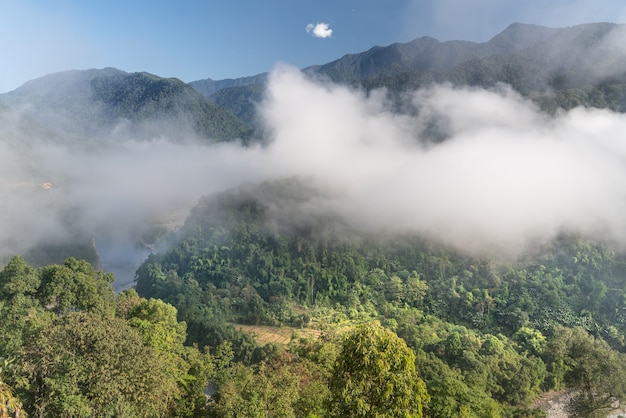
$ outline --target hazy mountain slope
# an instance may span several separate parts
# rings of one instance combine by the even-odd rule
[[[407,43],[397,43],[387,46],[376,46],[362,53],[350,54],[329,63],[308,67],[302,70],[312,75],[326,77],[336,82],[354,84],[369,89],[384,87],[397,92],[420,88],[435,83],[450,82],[456,85],[468,85],[489,87],[501,82],[509,84],[525,95],[533,94],[550,95],[554,92],[563,95],[563,91],[574,88],[593,88],[601,83],[620,84],[607,90],[622,91],[626,64],[626,55],[622,46],[626,40],[626,26],[607,23],[595,23],[562,28],[551,28],[535,25],[514,23],[485,43],[461,41],[442,42],[429,37],[423,37]],[[254,107],[248,103],[256,101],[254,82],[263,82],[264,78],[248,77],[240,80],[236,93],[225,93],[237,80],[229,80],[223,84],[208,79],[191,83],[197,90],[209,94],[200,86],[210,81],[214,100],[250,121],[248,115]],[[596,100],[600,93],[587,91],[591,98],[573,101],[581,104],[620,109],[619,104]],[[538,99],[551,102],[550,107],[554,107],[553,98],[546,96]]]
[[[596,84],[609,78],[623,76],[626,72],[626,52],[623,45],[626,40],[626,25],[619,25],[608,23],[596,23],[592,24],[579,25],[561,30],[546,42],[537,43],[522,56],[526,58],[534,57],[550,72],[551,82],[555,83],[555,78],[560,77],[555,87],[559,88],[580,86]]]
[[[480,43],[458,40],[441,42],[431,37],[421,37],[407,43],[395,43],[388,46],[377,46],[360,53],[348,54],[329,63],[307,67],[304,71],[313,74],[322,74],[338,82],[347,82],[379,75],[398,73],[409,71],[432,71],[436,72],[447,71],[468,60],[484,58],[493,54],[513,54],[547,40],[561,30],[534,25],[514,23],[487,42]],[[264,83],[266,79],[266,73],[255,76],[215,81],[210,79],[194,81],[190,83],[197,91],[209,96],[224,88]]]
[[[57,141],[62,140],[63,136],[58,132],[42,124],[32,116],[26,115],[0,102],[0,125],[3,129],[0,129],[0,143],[23,149],[26,153],[31,144],[23,142],[23,138],[29,138],[39,141]]]
[[[530,24],[524,24],[518,22],[510,25],[503,31],[492,38],[487,42],[479,45],[485,54],[500,53],[515,53],[521,51],[546,40],[558,33],[562,29],[556,28],[550,28],[542,26]]]
[[[163,191],[165,180],[171,179],[171,174],[160,175],[176,166],[162,164],[173,148],[192,156],[193,148],[173,147],[172,143],[182,144],[247,139],[251,131],[240,119],[177,79],[167,79],[144,73],[128,73],[110,68],[102,70],[72,71],[53,74],[29,82],[14,91],[0,96],[0,179],[0,198],[2,202],[0,214],[0,263],[17,253],[24,255],[28,261],[39,265],[62,262],[71,255],[86,259],[97,265],[100,254],[105,254],[101,262],[108,267],[123,265],[126,255],[141,252],[134,247],[144,229],[152,228],[151,220],[158,215],[168,219],[177,209],[164,209],[162,204],[146,201],[164,194],[170,200],[172,192]],[[193,164],[188,157],[177,169],[182,176]],[[180,184],[185,186],[200,175],[187,176]],[[132,273],[121,279],[132,281]],[[173,206],[179,205],[178,199],[172,198]],[[157,140],[139,144],[142,140]]]
[[[218,91],[209,97],[211,100],[225,108],[243,121],[252,126],[258,125],[256,113],[257,106],[263,98],[265,90],[264,84],[247,85],[225,88]]]
[[[71,71],[53,74],[28,82],[18,89],[0,96],[1,101],[33,117],[47,126],[82,137],[128,136],[149,138],[166,136],[175,141],[182,141],[193,135],[212,140],[227,140],[248,136],[249,129],[243,122],[178,79],[168,79],[145,73],[128,73],[110,68],[101,70]]]
[[[264,87],[268,78],[268,73],[263,73],[255,76],[245,77],[234,79],[228,79],[216,81],[209,79],[200,80],[189,83],[195,90],[204,95],[217,104],[222,106],[244,122],[251,126],[256,126],[256,106],[261,101],[264,91]]]
[[[268,73],[262,73],[262,74],[234,79],[213,80],[209,78],[202,80],[193,81],[189,83],[194,89],[206,96],[210,96],[222,89],[232,87],[239,87],[249,85],[264,84],[267,80]]]
[[[626,55],[618,39],[626,37],[626,28],[621,26],[612,24],[599,23],[564,28],[545,41],[537,43],[506,58],[502,54],[489,56],[481,61],[483,66],[491,69],[494,74],[502,73],[505,68],[514,69],[524,75],[520,78],[527,89],[536,90],[548,87],[556,88],[575,87],[595,84],[609,77],[617,75],[623,72]],[[457,68],[457,72],[462,68],[463,64]]]
[[[377,47],[361,54],[349,55],[330,63],[307,70],[323,74],[338,82],[350,82],[363,79],[407,73],[429,73],[433,81],[451,81],[457,84],[491,85],[497,82],[508,82],[523,92],[553,87],[559,88],[594,84],[610,76],[622,73],[626,59],[622,46],[626,35],[626,26],[606,23],[594,23],[558,29],[553,29],[532,25],[514,24],[487,42],[480,44],[456,41],[440,42],[430,38],[420,38],[408,44],[396,44],[385,47]],[[558,86],[553,85],[555,79],[561,80]]]

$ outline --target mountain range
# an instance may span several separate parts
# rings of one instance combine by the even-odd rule
[[[444,82],[460,85],[490,87],[498,83],[507,83],[521,93],[537,100],[545,109],[583,105],[611,108],[618,111],[626,110],[626,52],[623,47],[626,36],[626,25],[607,23],[592,23],[563,28],[551,28],[528,24],[514,23],[487,42],[451,41],[441,42],[430,37],[421,37],[410,42],[374,47],[364,52],[346,55],[332,62],[304,68],[303,72],[311,76],[366,89],[385,88],[394,93]],[[129,73],[112,68],[54,73],[31,81],[13,91],[0,95],[0,112],[7,112],[6,106],[19,110],[34,122],[61,134],[63,138],[141,137],[147,138],[164,137],[182,141],[189,137],[197,137],[207,141],[249,139],[255,130],[255,105],[262,99],[267,73],[240,78],[214,81],[210,79],[198,80],[187,84],[175,78],[164,78],[148,73]]]
[[[393,93],[422,88],[438,82],[489,88],[499,83],[506,83],[522,94],[532,98],[547,111],[558,107],[569,108],[579,105],[603,107],[622,112],[626,111],[626,52],[623,47],[626,42],[626,25],[607,23],[592,23],[563,28],[551,28],[535,25],[514,23],[485,43],[453,40],[442,42],[430,37],[422,37],[407,43],[397,43],[387,46],[376,46],[364,52],[346,55],[332,62],[303,69],[309,75],[368,90],[384,88]],[[260,96],[259,87],[268,79],[265,73],[256,76],[218,82],[207,79],[189,83],[196,89],[249,123],[253,122],[254,107]]]
[[[0,101],[55,131],[77,139],[92,138],[151,138],[166,137],[176,141],[184,141],[191,136],[213,141],[247,138],[250,129],[239,119],[214,102],[197,92],[189,85],[175,78],[164,78],[146,73],[129,73],[112,68],[81,71],[76,70],[52,74],[28,82],[17,89],[1,96]]]

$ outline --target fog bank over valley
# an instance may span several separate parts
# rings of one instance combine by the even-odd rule
[[[141,258],[149,251],[135,247],[138,238],[150,223],[180,224],[201,196],[245,184],[299,176],[325,192],[311,210],[341,214],[353,227],[373,232],[419,233],[471,255],[516,256],[536,244],[547,241],[564,231],[581,233],[626,247],[626,144],[622,138],[626,128],[626,116],[606,110],[576,108],[549,116],[505,84],[489,89],[437,85],[404,95],[404,112],[399,114],[384,90],[365,92],[307,77],[294,67],[278,66],[270,75],[265,97],[257,109],[267,138],[244,145],[238,141],[209,144],[163,136],[141,141],[112,132],[109,140],[63,143],[64,133],[37,128],[26,115],[14,109],[0,107],[0,257],[4,260],[16,253],[24,253],[40,243],[95,239],[106,266],[136,250]]]

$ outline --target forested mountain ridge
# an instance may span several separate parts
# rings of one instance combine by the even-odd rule
[[[302,70],[314,77],[325,77],[335,82],[348,84],[367,90],[382,88],[398,93],[427,87],[437,83],[451,83],[458,86],[492,87],[499,83],[509,84],[517,91],[535,100],[546,110],[553,111],[558,107],[569,108],[579,105],[605,108],[620,111],[626,109],[626,76],[624,72],[626,58],[622,46],[626,36],[626,26],[609,23],[592,23],[563,28],[551,28],[535,25],[515,23],[486,42],[454,41],[441,42],[431,37],[422,37],[407,43],[398,43],[387,46],[376,46],[365,52],[350,54],[329,63],[308,67]],[[259,78],[249,77],[240,80],[236,94],[228,94],[229,84],[213,84],[218,90],[209,95],[214,101],[235,112],[248,122],[258,100]],[[191,83],[193,87],[203,84],[201,80]],[[205,95],[209,91],[198,89]]]
[[[543,42],[562,30],[534,25],[514,23],[487,42],[481,43],[458,40],[441,42],[431,37],[425,36],[406,43],[396,43],[386,46],[376,46],[364,52],[349,54],[328,63],[310,66],[303,69],[306,73],[326,75],[336,82],[350,82],[375,76],[385,73],[398,73],[408,71],[421,71],[425,70],[448,71],[466,60],[483,58],[495,54],[513,54]],[[265,83],[267,78],[265,73],[254,76],[244,77],[236,79],[216,80],[207,79],[194,81],[189,84],[208,97],[225,88]]]
[[[383,75],[388,75],[412,72],[431,74],[435,80],[442,81],[452,78],[455,73],[464,72],[464,67],[470,63],[482,62],[488,67],[495,65],[502,60],[513,59],[521,72],[525,71],[525,67],[537,64],[550,75],[572,72],[589,76],[590,67],[601,65],[598,61],[589,61],[590,56],[598,56],[591,53],[616,33],[624,31],[624,26],[606,23],[587,24],[557,29],[517,23],[510,26],[487,42],[479,43],[464,41],[451,41],[441,42],[429,37],[420,38],[405,44],[395,44],[385,47],[376,47],[360,54],[348,55],[338,60],[319,66],[311,67],[305,70],[328,76],[332,81],[347,83]],[[617,55],[623,64],[624,56],[618,51],[619,43],[611,40],[610,48],[615,55],[598,57],[599,59],[614,60]],[[533,89],[539,89],[549,87],[548,83],[538,84]],[[613,70],[619,71],[617,64]]]
[[[259,84],[263,84],[267,81],[268,73],[264,73],[259,75],[243,77],[234,79],[213,80],[209,78],[188,83],[195,89],[206,96],[210,96],[215,93],[225,88]]]
[[[28,82],[15,90],[0,96],[0,101],[27,114],[44,125],[62,132],[85,139],[115,137],[151,138],[164,136],[176,141],[183,141],[185,136],[196,136],[206,141],[222,141],[248,137],[250,128],[224,109],[209,100],[178,79],[168,79],[145,73],[129,73],[111,68],[99,70],[71,71],[53,74]]]
[[[324,75],[338,82],[350,82],[380,75],[414,71],[446,72],[469,60],[482,59],[495,54],[510,55],[517,53],[547,40],[559,30],[533,25],[526,25],[517,23],[510,26],[485,44],[458,40],[441,42],[431,37],[421,37],[407,43],[396,43],[385,47],[377,46],[363,53],[351,54],[326,64],[306,68],[305,71]]]
[[[398,92],[429,86],[433,83],[451,82],[456,85],[471,85],[489,87],[501,82],[509,84],[522,93],[534,98],[549,110],[563,103],[570,107],[578,104],[623,109],[625,57],[620,48],[625,25],[598,23],[556,28],[516,23],[486,42],[454,41],[441,42],[431,37],[421,37],[410,42],[374,47],[362,53],[350,54],[331,62],[304,68],[304,72],[317,77],[326,77],[335,82],[351,84],[369,90],[382,87]],[[151,137],[162,135],[180,137],[189,134],[212,140],[248,139],[255,128],[255,107],[260,101],[268,74],[223,80],[199,80],[186,84],[176,79],[167,79],[146,73],[129,73],[111,68],[99,70],[70,71],[49,75],[29,82],[14,91],[0,95],[0,102],[26,113],[41,125],[67,136],[91,137],[115,134]]]

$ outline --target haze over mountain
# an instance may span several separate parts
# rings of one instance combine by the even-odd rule
[[[466,65],[483,65],[489,67],[505,65],[511,67],[511,59],[520,67],[517,71],[523,71],[525,67],[542,68],[533,80],[523,80],[535,89],[549,87],[549,77],[572,72],[582,81],[591,82],[588,77],[591,64],[599,64],[593,58],[610,53],[612,62],[605,68],[594,70],[599,77],[612,75],[622,67],[624,56],[617,51],[624,38],[626,30],[623,26],[607,23],[588,24],[559,29],[516,23],[485,43],[458,41],[441,42],[429,37],[419,38],[407,44],[395,44],[385,47],[375,47],[364,53],[349,55],[327,64],[308,68],[307,70],[325,75],[337,82],[350,82],[370,77],[408,72],[420,72],[431,73],[434,81],[452,80],[467,71]]]
[[[624,25],[608,23],[592,23],[563,28],[551,28],[530,24],[514,23],[485,43],[456,40],[441,42],[431,37],[421,37],[407,43],[397,43],[386,46],[376,46],[364,52],[346,55],[329,63],[311,66],[304,69],[307,73],[324,75],[336,82],[347,83],[383,75],[426,72],[430,73],[434,81],[444,81],[463,69],[462,64],[467,62],[497,65],[499,60],[514,56],[522,68],[530,65],[543,68],[537,78],[544,78],[540,88],[549,87],[549,77],[560,71],[567,73],[573,71],[582,75],[588,75],[590,64],[598,65],[595,57],[602,56],[601,61],[607,61],[599,68],[592,71],[601,77],[618,74],[625,58],[619,48],[626,32]],[[224,88],[264,83],[267,79],[266,73],[255,76],[215,81],[210,79],[194,81],[189,84],[207,97]],[[594,82],[582,76],[580,81]]]
[[[626,245],[621,208],[626,205],[620,191],[626,175],[619,161],[625,150],[618,137],[626,125],[622,114],[581,108],[566,112],[554,110],[582,105],[621,110],[625,105],[623,25],[593,24],[561,29],[515,24],[484,44],[423,38],[410,43],[380,47],[302,71],[280,65],[271,74],[213,83],[215,104],[179,80],[112,69],[65,72],[42,77],[0,97],[3,139],[0,169],[3,202],[1,254],[6,257],[47,242],[96,239],[97,248],[119,259],[130,253],[152,219],[179,224],[200,196],[242,184],[295,176],[311,182],[326,195],[305,206],[314,213],[329,211],[346,217],[354,227],[377,231],[417,232],[472,254],[516,255],[533,243],[547,241],[564,229],[595,235]],[[247,141],[251,124],[258,136]],[[238,138],[242,141],[213,142]]]
[[[367,89],[384,88],[399,92],[447,82],[459,85],[491,87],[498,83],[507,83],[523,94],[543,94],[546,100],[554,90],[563,91],[567,89],[589,87],[606,81],[623,83],[625,79],[626,54],[622,46],[626,41],[626,26],[609,23],[592,23],[563,28],[550,28],[528,24],[514,23],[485,43],[462,41],[451,41],[441,42],[430,37],[422,37],[408,43],[398,43],[383,47],[377,46],[361,53],[347,55],[329,63],[304,68],[304,72],[313,76],[328,78],[335,82],[362,86]],[[190,83],[196,89],[248,121],[259,98],[256,85],[265,81],[265,75],[221,82],[201,80]],[[226,93],[231,86],[237,86],[232,93]],[[607,105],[615,110],[615,103]]]
[[[187,141],[195,137],[212,142],[247,137],[249,128],[219,106],[200,95],[180,80],[171,78],[167,79],[146,73],[128,73],[110,67],[102,70],[70,71],[48,75],[29,82],[15,90],[0,96],[2,102],[38,120],[45,125],[71,135],[76,135],[83,141],[88,138],[144,138],[167,137],[173,140]]]
[[[207,96],[210,96],[220,90],[229,87],[237,87],[255,84],[263,84],[267,82],[268,76],[267,72],[258,75],[233,79],[215,80],[209,79],[211,78],[201,80],[193,81],[189,83],[191,86],[199,92]]]

